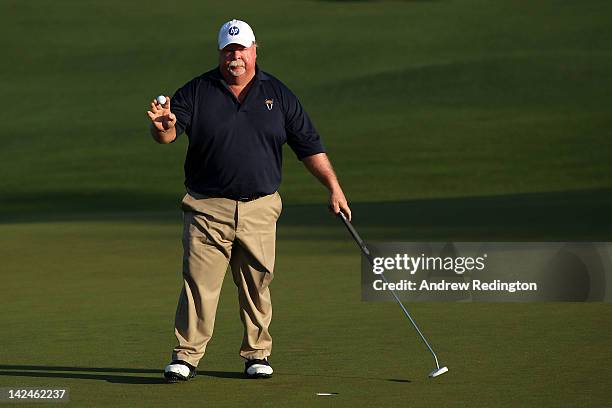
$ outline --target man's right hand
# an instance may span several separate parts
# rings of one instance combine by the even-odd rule
[[[159,103],[155,98],[150,105],[151,109],[147,113],[152,122],[152,125],[156,128],[158,132],[165,132],[175,127],[176,121],[176,116],[171,112],[170,107],[170,97],[166,95],[166,101],[164,105],[159,104]]]
[[[166,101],[164,105],[161,105],[156,99],[151,102],[151,110],[147,111],[147,114],[151,120],[151,124],[150,131],[152,136],[158,143],[167,144],[175,140],[177,136],[175,126],[177,119],[170,109],[170,97],[166,95]]]

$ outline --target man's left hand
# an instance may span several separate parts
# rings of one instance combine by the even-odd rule
[[[341,211],[346,215],[349,221],[351,220],[351,211],[348,205],[345,195],[341,189],[334,189],[330,194],[329,207],[330,211],[337,215]]]

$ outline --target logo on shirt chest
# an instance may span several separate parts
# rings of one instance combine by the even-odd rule
[[[265,102],[266,105],[268,110],[271,111],[273,107],[273,99],[266,99]]]

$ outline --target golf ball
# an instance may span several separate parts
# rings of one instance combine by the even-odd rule
[[[159,95],[156,99],[159,104],[164,105],[166,102],[166,97],[163,95]]]

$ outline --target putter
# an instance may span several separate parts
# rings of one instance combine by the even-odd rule
[[[428,378],[433,378],[448,372],[448,366],[440,366],[436,354],[414,320],[397,295],[394,290],[391,290],[392,295],[423,341],[433,356],[435,361],[436,367],[429,375]],[[352,225],[346,217],[344,213],[341,210],[338,215],[360,248],[362,252],[366,257],[371,265],[373,265],[373,258],[369,250],[366,245]],[[388,284],[386,277],[381,273],[380,275],[383,281]]]

